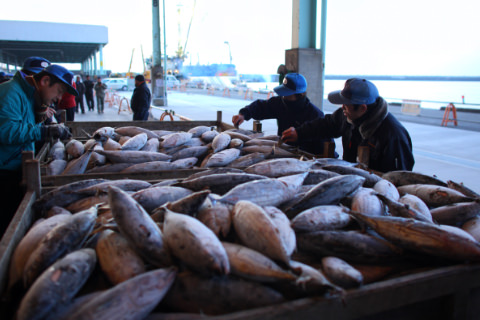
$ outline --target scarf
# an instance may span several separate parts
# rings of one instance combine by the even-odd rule
[[[388,114],[388,103],[381,97],[377,99],[376,105],[372,107],[360,118],[354,123],[359,126],[359,131],[363,139],[367,139],[371,137],[375,132],[381,124]]]

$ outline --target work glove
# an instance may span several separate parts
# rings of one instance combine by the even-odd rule
[[[57,139],[64,140],[68,139],[73,136],[72,135],[67,127],[66,127],[62,124],[54,124],[50,125],[45,125],[43,128],[42,134],[43,140],[52,139]]]

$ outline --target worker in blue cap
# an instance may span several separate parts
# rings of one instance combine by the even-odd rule
[[[306,93],[307,89],[307,81],[303,75],[296,73],[287,73],[282,84],[274,88],[274,92],[278,95],[267,100],[259,99],[239,110],[239,114],[232,117],[232,122],[237,127],[246,120],[254,119],[256,120],[273,119],[277,119],[278,130],[277,134],[281,136],[282,132],[290,127],[296,127],[310,120],[324,117],[324,113],[309,100]],[[302,150],[314,154],[323,154],[324,142],[330,142],[334,143],[333,139],[306,139],[292,145],[297,146]]]
[[[343,159],[353,163],[357,163],[358,147],[367,147],[369,151],[368,167],[373,170],[384,172],[400,170],[406,170],[411,171],[414,165],[414,159],[412,151],[412,142],[408,132],[398,120],[388,110],[388,104],[379,94],[378,90],[374,84],[366,79],[354,78],[347,80],[343,89],[329,93],[328,99],[331,103],[343,105],[332,114],[327,115],[322,119],[315,119],[296,128],[292,127],[283,132],[282,139],[286,142],[299,142],[304,139],[319,138],[335,138],[342,137],[343,151]]]
[[[26,76],[21,72],[17,72],[11,80],[0,85],[0,200],[4,207],[0,219],[0,236],[2,235],[19,204],[23,196],[23,191],[20,185],[21,177],[21,165],[22,151],[35,151],[35,142],[56,138],[67,139],[72,136],[66,126],[59,124],[46,125],[35,121],[35,109],[39,106],[49,106],[60,99],[65,91],[77,96],[77,92],[72,86],[73,74],[65,68],[59,65],[50,65],[33,76]]]
[[[34,56],[30,57],[28,57],[24,62],[23,66],[21,70],[25,75],[33,75],[38,73],[47,67],[51,65],[50,61],[42,57]]]

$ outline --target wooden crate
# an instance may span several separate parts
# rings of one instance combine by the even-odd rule
[[[327,297],[310,297],[286,302],[281,304],[246,310],[215,317],[205,318],[230,320],[241,319],[325,319],[346,320],[357,319],[361,320],[408,319],[477,319],[480,311],[480,263],[455,265],[428,270],[401,276],[363,286],[357,289],[348,290],[343,296]],[[0,242],[0,294],[4,294],[8,279],[8,271],[10,260],[16,246],[37,218],[31,207],[41,190],[38,160],[26,160],[26,169],[30,178],[25,196],[6,232]]]

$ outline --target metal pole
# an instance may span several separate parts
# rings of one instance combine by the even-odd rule
[[[159,6],[159,0],[152,0],[152,31],[153,47],[152,62],[151,79],[152,97],[153,95],[152,104],[155,106],[162,106],[166,105],[166,100],[163,91],[164,84],[163,77],[163,69],[161,63],[161,58],[160,29]]]
[[[166,44],[166,31],[165,12],[165,0],[163,0],[163,30],[164,35],[163,37],[164,43],[163,41],[164,49],[164,66],[167,70],[168,68],[167,63]],[[169,105],[168,104],[167,97],[166,75],[166,72],[163,72],[163,80],[165,84],[163,93],[164,95],[165,102],[165,106]]]
[[[322,0],[321,10],[321,14],[320,47],[322,60],[321,81],[321,91],[323,95],[325,94],[324,90],[325,74],[325,63],[326,49],[325,51],[326,45],[326,40],[327,8],[327,0]],[[322,96],[320,107],[319,105],[320,110],[323,110],[323,98]]]
[[[230,64],[232,64],[232,59],[231,50],[230,43],[228,41],[224,41],[224,43],[228,45],[229,51]]]

